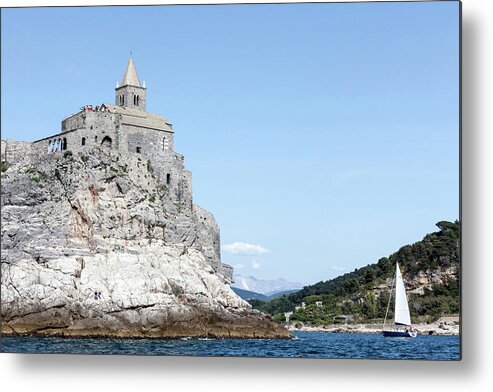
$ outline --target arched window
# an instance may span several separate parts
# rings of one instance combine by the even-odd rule
[[[48,152],[51,153],[52,153],[53,148],[52,143],[50,140],[48,143]]]
[[[112,140],[109,136],[105,136],[102,141],[101,144],[102,147],[105,148],[111,148],[112,146]]]
[[[81,143],[83,147],[86,143],[86,138],[84,137],[82,137],[82,142]]]
[[[97,134],[94,139],[95,142],[97,142],[98,138]]]
[[[62,149],[65,150],[67,149],[67,142],[66,138],[63,138],[63,142]]]
[[[168,173],[166,176],[166,184],[169,185],[171,180],[171,175]]]
[[[138,94],[136,97],[136,106],[139,106],[139,98],[140,98]]]

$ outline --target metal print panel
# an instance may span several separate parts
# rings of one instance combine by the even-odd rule
[[[459,214],[460,50],[460,3],[455,1],[292,4],[207,5],[202,6],[2,8],[1,272],[2,352],[147,355],[460,360],[460,218]]]

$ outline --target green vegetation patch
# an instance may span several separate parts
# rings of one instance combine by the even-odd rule
[[[254,308],[273,315],[277,321],[284,312],[293,311],[290,320],[316,325],[349,322],[359,322],[363,323],[380,322],[384,319],[389,299],[391,282],[398,262],[405,279],[415,277],[420,273],[426,276],[435,270],[456,270],[456,274],[451,274],[446,282],[433,285],[431,289],[424,289],[424,294],[408,293],[411,316],[414,321],[433,321],[442,316],[459,313],[460,299],[459,275],[460,253],[459,247],[460,225],[458,221],[453,222],[441,221],[436,224],[440,230],[425,236],[421,241],[403,247],[388,257],[380,258],[378,262],[361,268],[327,281],[322,281],[298,291],[267,302],[256,300],[249,301]],[[393,310],[391,306],[387,318],[393,318]],[[316,305],[317,301],[323,302],[321,306]],[[304,301],[306,308],[300,308]]]

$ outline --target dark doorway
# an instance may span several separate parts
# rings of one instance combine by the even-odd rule
[[[102,141],[101,144],[102,147],[105,148],[111,148],[112,146],[112,140],[109,136],[105,136]]]

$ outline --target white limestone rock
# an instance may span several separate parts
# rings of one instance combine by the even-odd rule
[[[249,304],[238,297],[229,286],[233,270],[220,262],[219,230],[213,216],[198,206],[185,207],[172,198],[160,184],[159,177],[148,173],[143,181],[143,170],[127,170],[138,165],[138,157],[113,155],[93,150],[65,158],[51,159],[33,166],[17,165],[2,173],[1,313],[2,333],[75,336],[167,337],[193,336],[287,338],[291,335],[262,313],[252,310]]]

